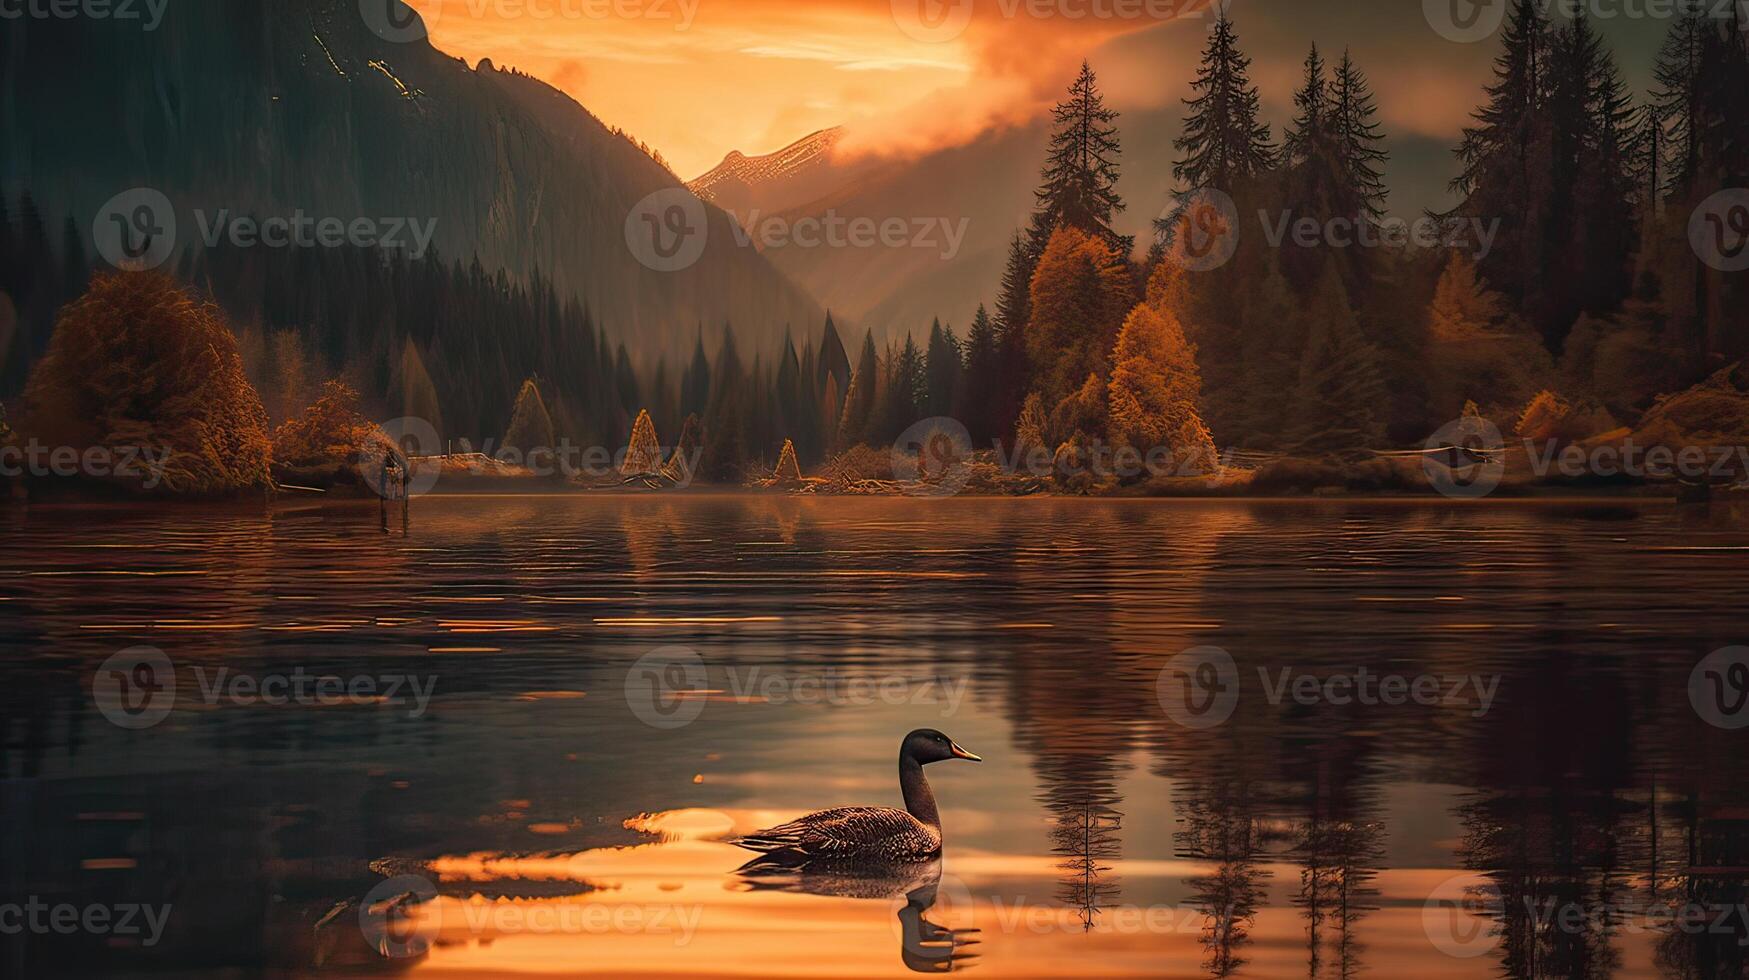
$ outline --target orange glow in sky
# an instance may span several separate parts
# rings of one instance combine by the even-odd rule
[[[1050,103],[1083,55],[1108,38],[1160,25],[1160,19],[1026,17],[1026,0],[492,0],[409,0],[426,18],[434,45],[471,63],[488,56],[500,67],[516,67],[556,85],[604,120],[657,149],[688,180],[715,165],[728,151],[767,153],[819,129],[847,124],[854,149],[859,133],[901,151],[956,142],[991,124],[1025,119]],[[1156,10],[1200,8],[1206,0],[1168,0]]]

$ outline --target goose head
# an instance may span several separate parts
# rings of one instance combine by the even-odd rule
[[[927,764],[956,758],[974,762],[982,762],[980,757],[964,749],[943,733],[933,729],[917,729],[908,734],[902,743],[901,757],[911,759],[920,764]]]

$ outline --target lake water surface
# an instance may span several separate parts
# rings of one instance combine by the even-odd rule
[[[374,506],[0,512],[1,848],[6,901],[106,912],[108,924],[26,928],[0,937],[10,975],[329,975],[898,976],[975,967],[977,976],[1741,977],[1749,959],[1749,727],[1749,669],[1720,649],[1749,643],[1749,512],[1617,504],[824,499],[665,495],[421,498],[406,532],[381,533]],[[872,875],[844,869],[748,877],[727,838],[830,805],[900,803],[894,762],[902,735],[918,726],[939,728],[985,760],[929,766],[947,837],[941,861]],[[119,927],[129,907],[162,915],[154,935]]]

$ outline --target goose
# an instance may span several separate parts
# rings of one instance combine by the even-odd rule
[[[747,868],[803,868],[814,862],[888,864],[927,860],[939,854],[944,840],[936,801],[922,769],[927,764],[956,758],[974,762],[983,760],[935,729],[920,729],[910,732],[902,742],[899,757],[900,785],[906,809],[868,806],[840,807],[811,813],[801,818],[733,840],[734,845],[762,853]]]

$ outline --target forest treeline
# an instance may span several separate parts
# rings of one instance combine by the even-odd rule
[[[501,445],[532,382],[557,437],[581,445],[624,446],[642,409],[666,444],[696,415],[707,478],[738,481],[749,468],[769,467],[787,439],[807,467],[857,445],[885,446],[920,418],[954,416],[978,443],[1037,444],[1052,453],[1094,442],[1166,448],[1194,462],[1222,445],[1320,456],[1416,442],[1469,408],[1511,430],[1529,417],[1578,438],[1633,421],[1662,394],[1682,389],[1744,354],[1749,314],[1742,283],[1702,261],[1688,235],[1691,215],[1713,193],[1749,183],[1749,55],[1737,9],[1722,19],[1698,2],[1672,21],[1650,93],[1629,94],[1613,56],[1587,17],[1553,23],[1536,0],[1517,0],[1506,22],[1491,84],[1455,151],[1456,218],[1496,227],[1490,249],[1310,245],[1254,233],[1251,215],[1379,223],[1387,213],[1387,140],[1366,74],[1348,53],[1308,52],[1291,120],[1278,137],[1266,123],[1235,22],[1223,14],[1211,30],[1193,85],[1172,171],[1184,194],[1218,192],[1231,200],[1241,226],[1232,260],[1203,272],[1183,259],[1186,214],[1169,214],[1146,251],[1116,231],[1121,141],[1117,118],[1085,63],[1058,106],[1031,222],[1014,235],[1004,275],[964,333],[935,321],[925,334],[847,344],[834,321],[796,325],[777,351],[742,351],[733,324],[696,324],[692,351],[637,364],[581,299],[562,295],[538,270],[525,281],[471,263],[359,249],[242,249],[226,245],[183,253],[176,278],[229,312],[243,368],[275,426],[316,404],[326,379],[341,378],[374,414],[425,417],[448,440],[478,449]],[[81,295],[93,267],[69,218],[56,249],[47,223],[28,198],[0,203],[0,286],[16,306],[0,392],[18,392],[49,342],[57,309]]]

